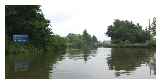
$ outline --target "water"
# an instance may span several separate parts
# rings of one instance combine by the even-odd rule
[[[86,51],[76,50],[68,51],[64,54],[53,54],[48,56],[47,57],[45,53],[45,56],[40,56],[35,58],[23,60],[19,59],[15,59],[14,56],[10,57],[6,57],[6,78],[28,78],[32,79],[33,78],[54,79],[100,79],[121,78],[139,78],[137,79],[143,78],[141,79],[148,78],[155,78],[156,76],[155,50],[142,48],[99,48],[95,50],[84,50]]]

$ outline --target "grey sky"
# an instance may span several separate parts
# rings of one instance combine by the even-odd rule
[[[62,36],[66,36],[69,33],[74,33],[81,34],[85,28],[86,30],[87,28],[88,33],[92,35],[95,35],[98,39],[102,41],[105,40],[111,40],[104,34],[107,30],[107,26],[111,25],[113,23],[114,19],[128,20],[132,21],[131,20],[135,23],[141,23],[139,24],[145,27],[148,25],[148,19],[151,18],[159,14],[152,13],[157,11],[153,8],[156,7],[157,3],[156,2],[154,6],[148,6],[151,5],[151,2],[147,1],[145,3],[140,1],[141,0],[131,0],[133,1],[127,0],[77,0],[58,0],[56,1],[52,0],[48,0],[43,3],[41,8],[46,18],[50,20],[52,26],[53,32]],[[142,5],[143,3],[143,7]]]

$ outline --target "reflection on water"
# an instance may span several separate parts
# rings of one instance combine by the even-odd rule
[[[113,48],[111,52],[111,56],[109,57],[107,57],[107,62],[110,70],[115,70],[115,72],[116,70],[115,75],[118,77],[124,74],[129,75],[133,75],[129,73],[133,73],[137,70],[144,66],[145,68],[146,66],[146,65],[151,69],[148,71],[152,71],[154,72],[153,74],[155,75],[156,70],[155,66],[156,68],[154,57],[155,59],[154,52],[154,51],[150,49],[134,48],[131,49],[127,48]],[[147,73],[147,70],[142,71]],[[152,63],[151,61],[152,59]]]
[[[91,50],[70,50],[68,51],[64,54],[56,54],[58,53],[52,54],[47,53],[43,54],[46,56],[37,56],[25,59],[23,59],[19,57],[12,56],[10,55],[6,56],[6,78],[41,78],[45,79],[52,78],[70,78],[72,79],[77,78],[81,79],[100,78],[129,78],[155,78],[156,74],[156,67],[155,60],[156,62],[155,55],[155,50],[151,49],[139,48],[97,48],[99,49]]]
[[[66,51],[68,52],[64,55],[63,56],[73,60],[78,60],[82,59],[86,62],[88,61],[86,60],[92,59],[90,58],[96,56],[96,50],[68,50],[70,51]]]
[[[28,71],[30,63],[28,62],[30,61],[15,61],[14,65],[15,71],[15,72],[22,71]]]

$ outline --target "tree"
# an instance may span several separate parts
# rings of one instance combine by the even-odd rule
[[[147,39],[144,38],[146,38],[146,34],[148,34],[141,28],[143,27],[138,24],[134,24],[131,20],[131,22],[126,20],[124,21],[122,21],[118,19],[116,19],[113,24],[113,25],[108,26],[108,29],[106,33],[105,34],[109,36],[110,38],[111,36],[112,43],[127,43],[125,42],[130,43],[142,43],[146,42]]]
[[[156,36],[156,18],[154,16],[153,21],[151,25],[151,34],[154,36]]]
[[[92,47],[93,48],[97,48],[98,46],[98,41],[95,35],[93,35],[92,38],[92,43],[91,41]]]
[[[43,14],[42,13],[41,9],[40,11],[40,6],[38,5],[30,5],[32,6],[25,5],[21,6],[23,5],[18,6],[16,5],[12,5],[10,6],[6,6],[6,16],[5,14],[6,20],[6,33],[9,37],[9,40],[12,40],[12,35],[15,34],[28,34],[31,41],[29,41],[37,47],[41,47],[45,48],[45,43],[47,39],[45,39],[49,37],[46,37],[53,33],[52,32],[50,28],[48,28],[49,24],[49,20],[45,19]]]
[[[98,44],[98,40],[97,40],[96,36],[93,35],[92,37],[87,31],[88,30],[84,30],[82,35],[78,34],[69,33],[66,38],[67,40],[67,45],[69,48],[80,49],[90,49],[97,48]]]
[[[5,8],[5,15],[6,21],[5,19],[6,32],[7,38],[6,40],[12,41],[12,35],[15,34],[27,34],[29,37],[29,44],[32,44],[34,47],[46,50],[49,49],[47,48],[53,45],[53,47],[59,46],[58,49],[62,44],[66,42],[62,42],[63,38],[59,36],[53,34],[53,33],[49,27],[50,25],[50,21],[45,18],[41,10],[39,5],[6,5]],[[65,47],[64,45],[62,48]]]
[[[87,30],[84,30],[82,35],[83,45],[84,48],[89,48],[91,46],[91,42],[90,44],[91,40],[91,35],[88,34]]]
[[[153,21],[154,22],[150,23],[150,18],[149,21],[149,25],[150,26],[146,27],[146,31],[148,35],[147,36],[147,40],[149,44],[150,47],[156,47],[156,37],[155,39],[156,35],[156,18],[154,16]]]
[[[82,48],[82,36],[79,34],[75,34],[69,33],[66,38],[67,39],[67,43],[69,48],[77,48],[75,49],[79,48]]]

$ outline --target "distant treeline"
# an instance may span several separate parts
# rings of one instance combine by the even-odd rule
[[[75,34],[71,33],[67,35],[66,39],[68,48],[77,49],[92,49],[97,48],[98,44],[98,40],[97,40],[96,36],[93,35],[92,37],[87,31],[88,30],[84,30],[82,35],[78,34]]]

